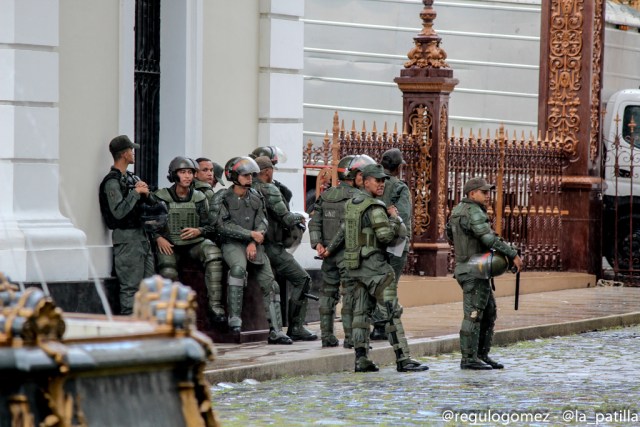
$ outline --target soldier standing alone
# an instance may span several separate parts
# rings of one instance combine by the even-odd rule
[[[148,237],[144,229],[141,217],[143,203],[155,204],[154,198],[150,196],[148,185],[126,169],[128,165],[133,164],[135,159],[134,149],[140,148],[139,144],[135,144],[125,135],[121,135],[112,139],[108,147],[114,160],[114,164],[101,183],[99,190],[99,198],[101,213],[108,227],[113,230],[112,236],[114,269],[120,285],[120,314],[127,315],[132,313],[134,296],[142,279],[152,275],[154,271],[153,255]]]
[[[471,274],[474,265],[468,262],[472,256],[493,250],[502,254],[512,261],[513,265],[520,271],[522,262],[515,249],[504,242],[491,228],[486,208],[490,198],[490,191],[495,187],[487,183],[485,179],[477,177],[468,180],[463,187],[464,198],[452,211],[447,227],[447,236],[450,242],[454,244],[456,264],[454,275],[463,291],[463,302],[464,318],[460,329],[461,369],[479,370],[502,369],[504,366],[489,357],[497,314],[495,298],[492,291],[489,279],[480,279]]]

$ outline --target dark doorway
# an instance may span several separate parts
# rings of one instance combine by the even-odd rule
[[[158,179],[159,123],[160,64],[160,0],[136,0],[135,36],[135,142],[141,146],[136,154],[135,167],[136,174],[151,186],[157,187]]]

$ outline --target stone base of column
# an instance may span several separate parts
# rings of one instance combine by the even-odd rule
[[[86,234],[75,227],[64,217],[54,219],[6,220],[0,221],[0,235],[3,242],[0,246],[0,270],[15,282],[34,282],[83,281],[88,279],[89,265],[89,258],[86,246]]]
[[[447,275],[448,271],[448,263],[447,261],[450,248],[447,243],[423,243],[417,242],[413,244],[413,248],[416,260],[415,270],[416,274],[432,277],[442,277]]]
[[[580,176],[567,176],[562,178],[562,208],[566,213],[562,218],[562,236],[560,240],[560,252],[562,256],[562,263],[565,270],[584,272],[599,275],[601,268],[601,227],[602,203],[600,196],[602,189],[602,179],[598,177]]]

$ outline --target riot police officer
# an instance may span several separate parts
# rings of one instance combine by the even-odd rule
[[[313,231],[309,229],[310,237],[313,232],[318,239],[318,233],[321,227],[322,217],[334,214],[343,216],[337,218],[340,225],[336,233],[335,228],[330,225],[322,239],[329,239],[328,245],[322,244],[322,248],[316,245],[316,251],[320,250],[318,254],[323,260],[323,279],[328,279],[326,290],[322,295],[320,301],[320,328],[323,324],[322,320],[324,315],[324,324],[330,327],[327,331],[327,343],[336,342],[331,339],[333,332],[333,315],[339,296],[332,289],[336,287],[335,282],[339,276],[342,287],[342,309],[340,315],[344,332],[343,348],[353,348],[351,337],[351,324],[353,320],[353,292],[357,282],[349,277],[343,263],[344,251],[344,229],[342,225],[344,217],[344,204],[348,198],[341,202],[337,201],[329,207],[329,211],[320,215],[316,213],[314,217],[317,221]],[[338,166],[338,177],[343,177],[346,184],[352,186],[354,196],[359,194],[362,184],[362,171],[365,166],[376,164],[375,160],[365,154],[349,155],[339,161]],[[325,267],[324,260],[328,261]],[[331,208],[337,211],[331,212]],[[334,252],[336,257],[331,256]],[[338,270],[333,270],[334,266]]]
[[[288,303],[288,326],[287,335],[294,341],[311,341],[317,339],[317,335],[304,327],[308,304],[307,295],[311,288],[311,277],[286,249],[293,241],[286,238],[291,234],[290,230],[306,228],[304,215],[297,213],[290,212],[281,193],[273,183],[273,164],[267,156],[259,156],[255,160],[260,170],[253,183],[253,188],[262,194],[266,205],[269,224],[265,238],[264,246],[271,265],[277,274],[289,281],[293,287]]]
[[[340,297],[339,290],[341,279],[339,265],[343,259],[344,251],[344,241],[331,243],[333,239],[339,232],[344,216],[344,207],[346,202],[361,191],[354,186],[355,170],[351,171],[351,164],[356,156],[350,154],[339,160],[337,171],[340,182],[336,187],[331,187],[324,191],[316,201],[314,214],[309,225],[310,243],[312,248],[316,250],[317,256],[323,259],[321,269],[323,279],[319,307],[322,347],[334,347],[339,345],[339,341],[334,334],[334,325],[335,309]],[[351,328],[345,328],[345,341],[350,340]],[[351,317],[347,309],[347,317]]]
[[[395,207],[387,209],[383,202],[376,198],[382,196],[387,177],[381,165],[367,165],[362,170],[363,192],[347,202],[345,208],[345,249],[343,263],[349,275],[356,283],[353,295],[353,328],[352,337],[355,350],[355,372],[377,371],[378,367],[368,358],[369,342],[369,331],[371,316],[377,302],[382,302],[384,289],[395,280],[393,269],[387,260],[386,251],[387,245],[399,237],[406,237],[406,228]],[[403,327],[400,320],[401,306],[387,302],[387,308],[390,312],[387,329],[390,343],[396,355],[396,367],[398,372],[415,372],[428,370],[427,366],[411,358]]]
[[[158,233],[156,240],[158,251],[157,258],[158,270],[161,275],[175,281],[179,276],[178,269],[178,263],[181,257],[188,257],[202,262],[205,269],[205,282],[208,294],[209,306],[214,322],[224,322],[226,316],[221,302],[222,290],[222,254],[218,246],[204,236],[213,232],[214,227],[209,223],[209,206],[206,196],[201,192],[195,190],[192,184],[197,167],[195,163],[189,158],[177,156],[169,164],[167,179],[174,184],[170,187],[157,190],[153,195],[167,204],[169,220],[165,228]]]
[[[402,166],[406,164],[403,158],[402,153],[398,148],[393,148],[384,152],[380,162],[389,178],[385,183],[384,192],[381,199],[389,209],[395,206],[407,229],[408,233],[411,233],[412,202],[408,186],[399,178]],[[399,279],[406,263],[409,249],[409,236],[407,238],[396,241],[394,246],[400,246],[397,253],[389,253],[389,262],[394,270],[395,276],[394,282],[384,289],[383,302],[389,301],[396,305],[398,299],[397,292]],[[374,328],[370,336],[371,340],[388,340],[386,329],[388,315],[385,304],[378,304],[373,315]]]
[[[194,160],[198,168],[195,174],[193,184],[196,189],[204,193],[209,203],[210,203],[214,193],[214,189],[219,182],[223,186],[225,186],[221,176],[223,169],[221,166],[204,157],[201,157]]]
[[[274,278],[270,263],[263,246],[268,225],[264,201],[258,192],[251,188],[254,174],[259,172],[259,168],[255,161],[249,157],[234,157],[225,164],[225,178],[233,184],[230,188],[217,192],[213,199],[210,216],[216,219],[219,233],[222,240],[223,257],[229,267],[228,290],[228,309],[229,313],[228,324],[231,332],[240,333],[242,324],[242,303],[247,271],[253,272],[262,290],[265,309],[270,328],[268,344],[291,344],[293,340],[282,331],[282,316],[280,302],[280,288]]]
[[[285,154],[279,147],[273,146],[266,146],[262,147],[259,147],[253,150],[253,151],[249,156],[254,159],[261,156],[265,156],[269,158],[274,166],[282,162],[286,162],[287,158]],[[272,183],[278,188],[284,198],[288,208],[293,195],[292,191],[282,183],[277,180],[273,179]]]
[[[126,169],[129,165],[135,162],[135,149],[140,148],[139,144],[135,144],[125,135],[120,135],[112,139],[109,144],[109,149],[114,161],[109,173],[103,179],[99,188],[99,198],[101,213],[108,228],[112,229],[113,255],[114,270],[120,285],[120,313],[126,315],[131,314],[133,309],[134,296],[142,279],[154,273],[153,255],[150,242],[141,219],[143,204],[155,204],[154,200],[150,193],[148,185]]]
[[[486,208],[490,198],[490,191],[495,187],[487,183],[484,178],[476,177],[468,180],[463,187],[464,198],[452,211],[446,230],[449,241],[454,244],[456,264],[454,275],[463,291],[463,306],[464,316],[460,331],[461,369],[481,370],[492,369],[502,369],[504,366],[489,357],[494,330],[495,321],[497,317],[495,299],[488,278],[478,278],[473,270],[479,265],[469,261],[473,256],[493,250],[506,256],[519,271],[522,266],[522,262],[515,249],[498,237],[491,227]]]

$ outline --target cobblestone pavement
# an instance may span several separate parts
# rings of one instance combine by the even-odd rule
[[[533,426],[586,425],[640,425],[640,383],[638,379],[638,349],[640,345],[640,326],[523,342],[505,347],[494,347],[492,356],[507,366],[504,370],[480,371],[463,371],[459,369],[459,354],[450,354],[420,359],[429,363],[430,370],[423,373],[397,373],[394,366],[383,366],[378,373],[356,374],[352,372],[294,377],[260,383],[249,379],[239,383],[221,383],[211,388],[214,405],[224,426],[301,426],[312,425],[335,426],[375,425],[392,426],[418,425],[422,426],[503,425]]]

